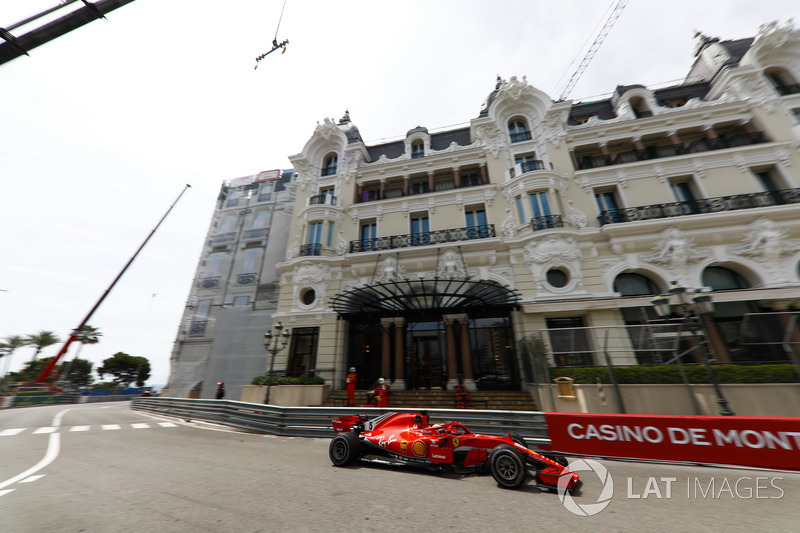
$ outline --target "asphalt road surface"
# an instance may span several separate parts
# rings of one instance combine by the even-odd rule
[[[613,461],[587,462],[579,473],[585,483],[580,493],[562,502],[557,493],[539,490],[532,483],[517,491],[499,489],[491,476],[440,474],[378,464],[366,464],[344,468],[333,467],[328,457],[328,439],[281,438],[235,432],[155,417],[130,410],[130,402],[36,407],[0,411],[0,533],[80,532],[277,532],[281,531],[344,532],[444,531],[448,532],[691,531],[797,531],[800,520],[800,473]]]

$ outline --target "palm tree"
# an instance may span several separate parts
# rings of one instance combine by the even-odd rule
[[[36,361],[36,360],[42,349],[46,347],[60,342],[60,340],[53,332],[42,330],[36,334],[28,335],[24,342],[28,345],[37,347],[31,362]]]
[[[75,341],[81,343],[72,361],[68,363],[65,362],[62,366],[62,370],[58,373],[65,379],[68,379],[71,365],[78,358],[83,346],[87,344],[94,344],[99,343],[99,337],[103,335],[98,329],[87,324],[74,332]]]
[[[5,342],[0,343],[0,357],[8,356],[7,357],[4,370],[2,377],[4,378],[8,371],[13,353],[18,348],[24,346],[27,344],[23,337],[16,335],[5,337]]]

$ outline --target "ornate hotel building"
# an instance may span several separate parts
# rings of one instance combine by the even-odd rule
[[[611,353],[614,365],[659,364],[670,355],[644,348],[658,337],[648,329],[657,319],[650,300],[676,282],[689,290],[708,291],[714,302],[713,314],[705,316],[704,334],[717,362],[787,361],[787,353],[762,334],[785,323],[800,301],[800,31],[773,23],[760,27],[757,37],[726,41],[697,34],[694,61],[683,83],[655,90],[641,85],[618,86],[611,97],[592,102],[556,101],[523,79],[499,80],[469,126],[434,132],[415,126],[400,140],[367,146],[349,116],[319,123],[300,153],[289,158],[295,169],[296,198],[285,258],[277,264],[281,289],[275,317],[291,330],[291,345],[277,356],[276,367],[293,376],[314,371],[341,389],[349,366],[357,367],[361,389],[383,376],[397,389],[451,388],[460,377],[474,390],[524,389],[532,380],[530,338],[541,337],[550,366],[605,365],[602,353]],[[760,327],[745,328],[751,316],[761,316]]]
[[[272,316],[277,305],[279,276],[275,265],[286,253],[286,237],[291,221],[294,198],[291,185],[292,170],[274,170],[226,181],[222,184],[171,356],[171,372],[168,387],[170,396],[214,398],[218,381],[225,381],[227,398],[240,399],[242,385],[248,385],[255,376],[263,375],[268,357],[263,344],[263,334],[272,327]]]

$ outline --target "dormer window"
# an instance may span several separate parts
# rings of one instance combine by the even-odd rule
[[[525,123],[519,120],[515,120],[508,123],[508,129],[511,143],[529,140],[531,139],[531,135],[526,126]]]
[[[654,116],[652,112],[643,98],[635,97],[630,99],[629,103],[634,114],[636,118],[642,118]]]
[[[412,144],[411,157],[413,159],[421,158],[425,156],[424,149],[424,143],[421,141],[417,141]]]
[[[800,85],[793,83],[793,78],[787,72],[777,69],[771,69],[764,72],[764,74],[778,93],[783,96],[793,94],[800,93]]]
[[[330,154],[325,158],[323,167],[321,175],[324,176],[334,175],[337,173],[338,157],[336,154]]]

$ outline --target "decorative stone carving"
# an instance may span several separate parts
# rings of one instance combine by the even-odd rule
[[[466,268],[458,254],[452,250],[447,250],[440,258],[437,270],[437,277],[443,279],[468,279]]]
[[[488,152],[492,154],[494,158],[498,157],[500,151],[506,149],[508,145],[507,142],[506,135],[494,125],[488,124],[477,127],[476,137]]]
[[[749,257],[760,263],[769,274],[773,281],[782,282],[788,281],[781,273],[782,256],[800,250],[800,239],[788,239],[786,232],[782,231],[769,219],[762,217],[751,224],[751,229],[740,244],[728,247],[732,253]]]
[[[588,217],[581,211],[574,207],[572,200],[567,200],[568,208],[568,217],[570,222],[578,229],[582,229],[588,226]]]
[[[674,227],[670,227],[663,232],[659,241],[654,247],[652,252],[639,255],[641,261],[659,264],[668,268],[671,274],[685,286],[690,286],[692,282],[689,275],[690,264],[703,258],[708,254],[696,248],[693,240],[685,237],[681,231]]]
[[[339,257],[347,253],[348,247],[348,242],[344,239],[343,234],[343,230],[340,229],[337,235],[337,239],[335,248],[335,252]]]
[[[554,236],[549,236],[542,240],[533,242],[526,245],[523,251],[526,262],[530,264],[533,263],[542,264],[557,261],[569,262],[579,259],[582,255],[576,240],[570,237],[566,238]]]
[[[506,208],[507,215],[502,224],[502,233],[505,237],[512,238],[516,237],[516,222],[515,217],[511,208]]]
[[[406,279],[406,275],[402,265],[400,265],[394,256],[387,257],[380,263],[378,275],[376,279],[377,282],[392,282]]]
[[[286,256],[286,260],[291,260],[298,256],[299,250],[299,237],[296,237],[292,245],[287,248]]]
[[[331,280],[330,269],[327,265],[309,261],[303,261],[299,266],[295,267],[292,280],[293,284],[296,286],[303,284],[310,284],[319,283]]]

